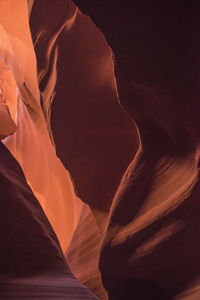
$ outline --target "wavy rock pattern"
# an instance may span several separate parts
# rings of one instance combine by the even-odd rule
[[[39,203],[28,186],[22,171],[16,160],[15,160],[2,143],[0,143],[0,186],[0,206],[1,210],[0,229],[1,249],[0,272],[0,298],[3,299],[42,299],[46,298],[51,299],[97,299],[94,295],[81,284],[72,274],[65,260],[57,238]]]
[[[116,92],[111,52],[105,41],[103,36],[92,23],[90,19],[78,11],[75,21],[70,31],[63,29],[55,42],[58,51],[57,62],[57,77],[55,89],[56,92],[51,111],[51,127],[56,147],[57,154],[71,174],[78,194],[84,202],[90,205],[90,209],[83,208],[81,219],[73,239],[78,241],[71,244],[66,255],[69,264],[74,274],[85,284],[102,299],[107,298],[99,277],[98,263],[100,246],[102,233],[97,231],[100,226],[103,231],[112,200],[121,178],[138,147],[137,134],[135,127],[119,105]],[[61,1],[57,11],[56,23],[51,21],[51,15],[54,14],[55,7],[52,1],[48,11],[48,19],[37,22],[43,17],[46,6],[36,1],[31,14],[31,31],[35,41],[35,49],[40,72],[49,52],[49,44],[57,26],[63,27],[66,20],[67,1]],[[51,66],[41,86],[42,90],[46,91],[51,73]],[[45,27],[44,37],[37,38]],[[87,255],[88,251],[92,251],[93,255]],[[95,236],[94,245],[91,237]],[[52,49],[52,60],[54,58]]]
[[[42,209],[28,187],[19,166],[5,148],[1,145],[2,159],[9,157],[8,162],[1,162],[2,206],[7,207],[7,193],[11,205],[16,210],[8,209],[9,215],[3,213],[1,235],[5,243],[3,255],[7,258],[0,263],[4,276],[18,273],[18,280],[10,281],[16,293],[32,292],[32,296],[66,299],[96,299],[91,293],[74,279],[65,260],[63,252],[74,275],[101,299],[122,299],[153,300],[175,299],[196,300],[200,298],[199,278],[200,274],[199,255],[200,248],[199,173],[199,50],[199,4],[193,0],[188,3],[176,1],[130,1],[71,0],[47,1],[41,0],[29,1],[29,8],[23,0],[13,13],[24,13],[23,21],[15,28],[2,17],[0,55],[4,64],[10,68],[21,97],[21,106],[16,107],[18,120],[16,133],[4,142],[20,163],[27,179],[55,231],[55,235]],[[38,176],[40,168],[32,163],[37,156],[41,160],[43,176]],[[12,169],[23,181],[22,187],[11,175],[7,176]],[[24,216],[23,222],[8,222],[16,219],[15,211],[20,211],[19,216]],[[3,297],[12,292],[9,286],[3,283]],[[11,0],[7,0],[0,4],[8,12]],[[80,199],[76,198],[68,172],[69,171]],[[37,145],[35,154],[30,154],[30,145]],[[33,72],[28,72],[27,61],[29,56]],[[12,238],[6,238],[9,226]],[[11,251],[14,241],[16,245],[15,252]],[[27,21],[30,13],[30,33]],[[54,201],[54,195],[59,195],[59,201]],[[45,178],[45,173],[49,177],[42,183],[41,178]],[[77,286],[77,292],[70,288]],[[29,224],[30,232],[24,224]],[[23,45],[24,61],[21,50]],[[27,259],[31,265],[27,268]],[[28,196],[24,197],[25,189]]]
[[[133,118],[137,125],[140,138],[140,147],[137,154],[124,175],[114,199],[112,205],[101,251],[100,266],[105,284],[112,299],[132,298],[136,296],[137,291],[135,278],[150,280],[160,287],[170,299],[176,296],[180,291],[194,282],[198,282],[200,268],[198,256],[199,248],[199,210],[198,206],[199,192],[198,168],[199,154],[199,139],[198,126],[199,112],[198,55],[196,51],[199,46],[198,4],[193,2],[188,5],[166,1],[162,2],[154,1],[147,3],[143,1],[126,1],[126,3],[110,1],[84,1],[79,0],[74,1],[85,13],[90,15],[95,24],[100,28],[113,51],[115,59],[115,73],[120,102]],[[142,293],[149,288],[145,282],[141,285],[144,291],[139,291],[138,297],[143,299]],[[116,286],[117,282],[121,288],[122,296],[116,293]],[[199,297],[198,287],[195,294],[194,299]],[[158,295],[153,297],[160,299],[165,296]]]

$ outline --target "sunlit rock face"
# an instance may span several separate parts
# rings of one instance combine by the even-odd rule
[[[137,133],[134,125],[128,116],[121,108],[118,102],[113,66],[112,53],[100,31],[95,27],[91,20],[79,11],[76,12],[76,18],[70,30],[66,27],[67,13],[68,9],[73,13],[74,9],[68,1],[60,1],[55,13],[55,6],[52,1],[47,12],[45,2],[35,2],[32,10],[30,22],[32,35],[35,42],[35,50],[38,63],[39,75],[45,68],[46,72],[44,78],[40,83],[40,87],[44,94],[48,91],[48,84],[52,76],[52,62],[44,68],[49,56],[51,62],[57,61],[55,97],[51,107],[51,126],[57,154],[65,166],[70,171],[78,196],[91,207],[87,212],[83,209],[81,218],[72,243],[67,252],[66,256],[74,274],[101,298],[106,297],[101,283],[98,265],[100,246],[105,225],[111,204],[123,173],[134,156],[138,146]],[[99,237],[95,246],[90,244],[93,235]],[[59,35],[55,37],[60,28],[64,28]],[[87,252],[92,251],[92,256]],[[56,13],[57,17],[52,18]],[[46,18],[42,18],[45,13]],[[58,54],[55,54],[57,48]],[[97,231],[100,226],[100,232]]]
[[[36,70],[36,59],[29,28],[28,10],[27,1],[20,1],[20,5],[12,5],[13,1],[2,1],[0,5],[1,19],[0,34],[1,42],[0,46],[1,110],[1,138],[6,147],[0,144],[1,160],[1,225],[0,233],[1,237],[0,288],[0,299],[20,299],[24,298],[29,299],[35,298],[40,299],[48,298],[57,299],[97,299],[95,295],[80,283],[72,274],[67,264],[63,254],[66,250],[72,237],[78,215],[78,209],[81,205],[75,194],[70,176],[56,155],[50,136],[46,114],[42,110]],[[9,121],[16,125],[15,131],[10,130]],[[69,26],[72,17],[68,14]],[[55,84],[50,83],[51,92]],[[4,114],[8,119],[3,118]],[[32,188],[28,186],[27,181]]]
[[[35,52],[29,26],[29,13],[27,3],[25,0],[19,3],[21,4],[12,6],[12,1],[4,1],[0,3],[1,15],[1,35],[0,54],[3,65],[7,67],[14,80],[14,85],[7,89],[8,83],[1,86],[12,117],[14,119],[17,128],[15,133],[7,137],[3,142],[20,164],[25,174],[27,180],[37,198],[41,204],[57,235],[64,252],[67,248],[73,235],[78,212],[77,205],[79,206],[69,174],[64,167],[56,155],[55,149],[50,138],[47,119],[40,102],[40,92],[38,84],[38,78]],[[16,108],[17,111],[15,117],[12,114],[13,107],[10,102],[10,95],[15,98]],[[1,73],[2,80],[6,82],[11,77],[6,77],[7,73]],[[54,85],[52,81],[49,89],[53,95]],[[50,99],[48,93],[44,99]],[[54,71],[51,76],[54,78]],[[15,18],[15,27],[13,24]],[[20,18],[15,16],[23,16]]]
[[[107,299],[107,294],[103,286],[100,271],[98,267],[101,244],[102,238],[103,235],[98,226],[96,219],[89,206],[85,204],[82,211],[79,221],[71,243],[66,253],[66,258],[69,263],[71,269],[78,279],[82,282],[88,287],[101,299]]]
[[[12,154],[1,144],[1,204],[5,213],[2,218],[1,240],[5,241],[2,252],[5,259],[1,261],[2,279],[6,274],[9,279],[7,286],[1,279],[2,297],[13,296],[10,285],[14,286],[15,299],[30,294],[38,299],[46,297],[57,299],[95,299],[94,295],[85,288],[73,277],[72,273],[100,299],[127,300],[199,299],[200,246],[199,239],[199,100],[199,5],[193,1],[189,4],[167,1],[152,1],[148,3],[142,1],[58,0],[41,0],[16,2],[5,0],[0,3],[0,64],[1,102],[8,121],[17,127],[3,135],[3,142]],[[9,129],[8,123],[3,122],[0,129]]]
[[[74,278],[65,260],[57,238],[38,201],[34,196],[28,185],[21,169],[17,162],[8,151],[6,147],[0,141],[0,206],[1,210],[0,227],[1,250],[0,269],[0,299],[34,299],[32,298],[42,299],[46,298],[50,299],[97,299],[93,294]]]
[[[119,106],[117,97],[113,67],[112,54],[102,34],[94,25],[90,19],[78,11],[71,30],[67,28],[68,9],[71,15],[74,11],[72,1],[60,1],[55,10],[55,3],[50,1],[48,12],[45,1],[35,1],[30,20],[31,30],[35,43],[35,48],[38,64],[39,74],[46,70],[44,78],[40,83],[41,90],[45,92],[48,88],[48,83],[52,74],[52,61],[57,57],[57,66],[55,92],[55,99],[52,104],[51,111],[51,128],[53,132],[57,153],[71,174],[78,192],[83,200],[92,206],[108,211],[114,194],[119,184],[122,175],[137,150],[137,134],[133,124]],[[57,35],[57,39],[54,45],[52,40],[56,39]],[[63,28],[59,35],[56,34]],[[53,53],[57,50],[58,54]]]

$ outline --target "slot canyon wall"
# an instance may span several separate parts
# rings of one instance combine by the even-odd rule
[[[1,202],[0,299],[17,299],[26,298],[71,299],[156,300],[173,299],[198,300],[200,296],[199,279],[200,266],[199,253],[200,249],[199,172],[199,88],[199,26],[200,5],[194,1],[187,3],[179,1],[151,1],[49,0],[19,1],[5,0],[0,3],[0,134],[2,141],[0,145]]]

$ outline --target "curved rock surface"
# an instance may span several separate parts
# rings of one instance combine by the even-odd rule
[[[24,18],[16,18],[14,28],[11,10],[11,0],[6,0],[0,4],[10,18],[9,23],[5,14],[1,17],[0,38],[0,54],[2,62],[10,69],[16,84],[12,89],[12,97],[17,98],[15,87],[19,90],[18,105],[8,104],[12,117],[17,112],[17,129],[15,134],[3,141],[20,164],[33,191],[29,189],[20,167],[1,143],[1,195],[2,214],[0,231],[4,244],[0,270],[2,274],[1,289],[2,297],[19,298],[29,293],[34,297],[46,297],[54,299],[95,299],[94,295],[77,281],[68,268],[67,261],[74,275],[102,300],[111,299],[163,300],[167,299],[196,300],[200,298],[200,262],[199,158],[199,117],[200,112],[199,101],[200,88],[199,81],[199,5],[195,0],[189,3],[178,1],[133,1],[69,0],[49,1],[41,0],[29,1],[21,0],[19,6],[14,5],[13,16],[21,14]],[[73,181],[76,192],[81,199],[76,197],[70,176]],[[30,13],[30,29],[28,23]]]
[[[1,255],[0,264],[0,298],[3,299],[47,299],[98,299],[73,276],[65,260],[57,238],[39,203],[28,186],[22,171],[16,160],[12,156],[4,145],[0,141],[0,200],[0,209],[1,213],[0,224]]]
[[[199,154],[199,135],[198,131],[199,109],[199,70],[199,27],[198,23],[199,13],[199,4],[193,1],[188,6],[184,3],[167,1],[162,2],[128,1],[124,2],[108,1],[88,1],[74,0],[81,10],[92,17],[94,22],[103,33],[114,54],[115,60],[115,73],[120,102],[136,123],[140,138],[140,147],[133,161],[130,165],[123,178],[113,201],[105,234],[101,253],[100,266],[104,279],[104,283],[113,299],[133,298],[137,282],[136,278],[152,281],[163,290],[167,297],[171,299],[177,295],[182,290],[196,282],[197,286],[200,269],[198,255],[200,245],[199,234],[199,210],[198,206],[199,192],[198,168]],[[148,285],[144,281],[141,288],[148,291]],[[198,300],[199,292],[197,287],[196,294],[191,296]],[[147,299],[141,290],[138,297]],[[153,299],[160,299],[165,296],[157,295]],[[119,288],[116,293],[117,283]]]

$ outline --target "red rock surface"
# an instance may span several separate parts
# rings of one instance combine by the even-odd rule
[[[196,300],[200,299],[199,284],[200,219],[199,202],[199,96],[200,92],[199,77],[199,4],[193,0],[189,3],[178,1],[129,1],[71,0],[47,1],[41,0],[29,1],[29,11],[24,0],[8,14],[11,2],[7,0],[0,4],[7,12],[7,17],[2,14],[1,42],[0,53],[3,64],[9,67],[17,86],[21,99],[17,109],[12,101],[7,101],[12,116],[17,111],[17,132],[3,141],[20,164],[29,183],[42,208],[30,190],[32,202],[31,206],[22,193],[19,202],[22,208],[19,217],[28,208],[29,216],[21,222],[11,230],[4,229],[3,238],[12,248],[11,240],[7,238],[7,231],[13,234],[20,251],[26,249],[29,256],[33,255],[25,234],[21,244],[15,230],[23,234],[26,222],[37,235],[31,242],[34,246],[37,264],[32,264],[29,271],[38,273],[36,278],[31,277],[14,282],[16,293],[32,292],[34,296],[42,295],[44,286],[51,281],[52,288],[48,297],[69,297],[72,276],[65,260],[63,252],[74,275],[101,299],[125,300],[172,299]],[[18,256],[21,260],[15,262],[20,273],[26,269],[25,261],[17,249],[12,254],[12,259]],[[89,292],[74,279],[82,297]],[[9,177],[5,186],[15,190],[15,185]],[[12,93],[4,93],[13,99],[17,96],[12,85]],[[41,259],[42,251],[47,251],[46,259],[50,264]],[[45,243],[43,248],[33,242],[37,240]],[[4,284],[4,294],[12,290]],[[22,19],[17,18],[13,27],[13,20],[18,13]],[[15,220],[12,209],[9,219]],[[37,286],[38,292],[32,289],[33,283]],[[6,199],[4,190],[2,195],[4,204]],[[2,163],[1,171],[5,169],[6,163]],[[45,231],[39,234],[40,225]],[[30,14],[30,29],[28,23],[28,14]],[[8,224],[4,216],[2,224]],[[2,148],[5,157],[9,154]],[[76,192],[80,199],[74,193],[72,181]],[[6,179],[3,172],[2,183]],[[8,164],[7,168],[12,170],[12,166]],[[37,215],[40,221],[36,223]]]
[[[72,274],[65,260],[57,238],[39,203],[28,186],[22,171],[18,163],[12,156],[4,145],[0,141],[0,209],[1,213],[0,224],[1,255],[0,264],[0,299],[47,299],[97,299],[94,295],[81,284]]]
[[[198,99],[199,95],[199,55],[197,51],[199,45],[198,4],[193,1],[188,6],[184,3],[167,1],[161,2],[129,1],[124,2],[106,1],[74,1],[85,13],[90,15],[95,24],[100,28],[113,51],[116,63],[115,72],[120,102],[133,118],[137,125],[140,137],[140,147],[138,152],[123,178],[113,201],[105,234],[101,253],[100,266],[105,284],[113,299],[117,299],[116,284],[122,282],[121,287],[123,297],[127,299],[134,299],[134,278],[148,279],[161,287],[170,299],[175,297],[182,290],[198,281],[200,268],[198,256],[199,248],[199,210],[198,206],[199,192],[198,174],[199,148],[199,135],[198,131],[199,109]],[[198,299],[198,287],[191,297]],[[181,299],[187,298],[186,293]],[[143,285],[145,290],[145,281]]]

